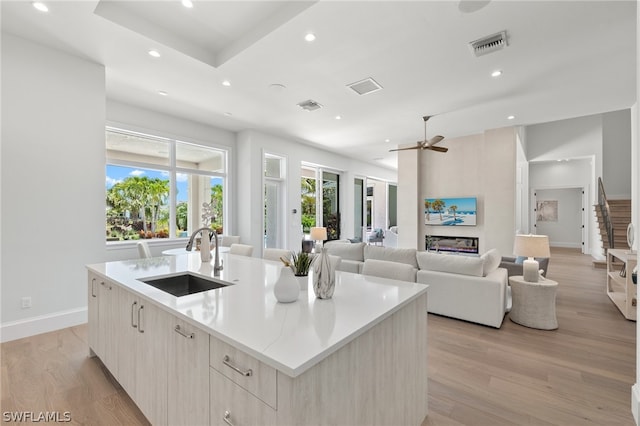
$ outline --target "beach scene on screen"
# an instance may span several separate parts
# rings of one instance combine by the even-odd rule
[[[477,203],[475,197],[461,197],[457,198],[426,198],[424,201],[424,211],[425,225],[462,226],[475,226],[477,215]]]

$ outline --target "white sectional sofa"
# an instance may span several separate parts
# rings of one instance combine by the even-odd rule
[[[429,312],[499,328],[501,327],[505,314],[511,307],[507,270],[499,267],[501,256],[494,248],[479,257],[439,254],[427,252],[417,252],[417,261],[420,268],[417,274],[417,282],[429,285],[427,303]]]
[[[426,252],[418,252],[414,249],[383,247],[345,241],[333,241],[325,244],[329,254],[341,257],[342,260],[338,269],[349,272],[362,273],[365,262],[369,260],[404,263],[415,269],[417,282],[429,285],[427,303],[429,312],[490,326],[500,329],[505,313],[509,311],[511,305],[507,270],[499,267],[501,257],[497,250],[493,249],[478,257],[452,254],[445,254]],[[408,276],[414,276],[408,271]]]

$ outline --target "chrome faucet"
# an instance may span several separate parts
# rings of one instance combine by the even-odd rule
[[[223,264],[219,258],[219,246],[218,235],[216,231],[208,227],[203,227],[194,231],[190,237],[189,241],[186,247],[186,251],[192,251],[194,241],[197,234],[203,231],[208,231],[210,235],[213,234],[214,239],[215,243],[214,252],[214,275],[219,275],[219,273],[223,268]]]

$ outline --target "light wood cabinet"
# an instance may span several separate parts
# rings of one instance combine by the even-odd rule
[[[98,338],[99,334],[98,325],[98,290],[99,292],[98,283],[98,277],[94,274],[90,273],[88,276],[88,327],[89,325],[88,338],[90,355],[96,355],[98,348]]]
[[[617,249],[607,249],[607,294],[626,319],[636,321],[637,315],[637,286],[632,283],[632,272],[637,263],[637,253],[631,253],[627,250]],[[621,271],[625,272],[621,276]]]
[[[211,394],[210,403],[211,414],[210,425],[240,426],[249,425],[259,425],[270,426],[276,424],[276,411],[258,398],[213,368],[210,368],[210,374]]]
[[[119,328],[118,335],[121,343],[118,358],[119,368],[118,381],[151,423],[160,425],[167,424],[167,393],[168,385],[166,371],[168,364],[167,357],[168,353],[167,346],[169,337],[170,315],[143,299],[124,289],[120,289],[119,306]]]
[[[104,364],[114,377],[118,377],[118,350],[119,346],[118,329],[118,313],[117,309],[118,297],[118,287],[114,285],[111,281],[97,277],[97,318],[97,348],[96,352]]]
[[[209,424],[209,335],[185,321],[172,317],[168,349],[168,423],[173,426],[184,425],[204,425]]]

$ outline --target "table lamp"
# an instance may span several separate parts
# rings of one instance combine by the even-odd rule
[[[322,241],[326,240],[327,238],[327,232],[326,227],[312,227],[310,231],[310,238],[315,241],[316,241],[317,245],[316,246],[316,253],[319,252],[319,248],[323,247],[322,246]]]
[[[522,235],[518,234],[515,239],[514,246],[514,253],[518,256],[525,256],[529,258],[523,262],[523,279],[527,282],[538,282],[539,278],[539,262],[533,258],[536,257],[550,257],[550,253],[548,236],[544,235]]]

